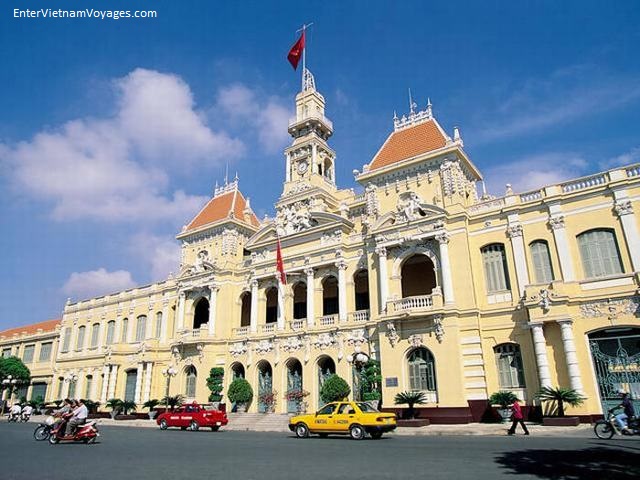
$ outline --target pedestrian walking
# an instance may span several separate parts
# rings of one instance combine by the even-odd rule
[[[517,425],[519,424],[521,425],[525,435],[529,435],[529,432],[524,422],[522,411],[518,400],[516,399],[511,406],[512,412],[512,425],[508,431],[508,435],[514,435]]]

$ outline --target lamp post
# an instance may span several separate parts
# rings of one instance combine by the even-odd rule
[[[357,399],[356,396],[356,389],[354,389],[354,400],[361,400],[361,396],[362,382],[364,375],[364,369],[366,365],[370,358],[366,353],[362,352],[360,347],[361,346],[357,345],[354,350],[354,354],[349,354],[346,358],[347,362],[351,365],[355,372],[357,372],[359,377],[357,388]]]
[[[170,381],[171,377],[176,376],[177,372],[172,365],[162,370],[162,375],[167,379],[166,382],[166,394],[165,396],[166,410],[168,410],[168,399],[169,395]]]
[[[3,393],[5,389],[9,387],[9,392],[7,400],[2,400],[2,410],[0,416],[4,416],[5,406],[7,402],[11,400],[11,397],[13,393],[13,390],[18,382],[12,375],[8,375],[5,379],[2,380],[2,389]]]

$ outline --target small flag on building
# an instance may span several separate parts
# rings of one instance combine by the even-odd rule
[[[279,236],[277,240],[276,261],[276,266],[280,282],[282,285],[286,285],[286,274],[284,270],[284,266],[282,256],[280,241]]]
[[[300,37],[292,47],[289,52],[287,57],[293,68],[296,70],[299,62],[302,57],[305,46],[305,30],[303,29]]]

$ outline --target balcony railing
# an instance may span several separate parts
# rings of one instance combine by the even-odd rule
[[[339,314],[334,314],[330,315],[326,315],[319,318],[318,324],[321,326],[328,326],[333,325],[337,323],[338,315]]]
[[[413,296],[387,302],[387,309],[389,313],[429,309],[433,307],[433,299],[432,295],[423,295],[419,296]]]
[[[307,115],[300,119],[296,117],[290,117],[288,127],[290,128],[299,124],[315,120],[315,121],[319,121],[325,124],[329,129],[333,130],[333,122],[323,115],[317,113],[313,113]]]
[[[297,319],[295,320],[290,322],[290,328],[295,331],[304,329],[305,325],[306,325],[307,321],[306,319]]]
[[[271,333],[275,332],[277,323],[267,323],[269,324],[262,325],[261,328],[261,332],[264,333]]]
[[[233,331],[234,335],[239,337],[242,336],[247,336],[249,332],[249,328],[251,327],[246,326],[242,327],[234,328]]]
[[[370,312],[367,308],[366,310],[361,310],[353,312],[352,317],[353,321],[356,322],[365,322],[369,320],[370,316]]]

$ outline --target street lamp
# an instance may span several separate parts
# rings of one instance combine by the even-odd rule
[[[369,355],[361,351],[360,345],[356,345],[353,354],[349,354],[346,358],[347,361],[358,374],[359,378],[357,392],[357,400],[361,400],[361,396],[362,382],[364,375],[364,370],[367,363],[370,359]],[[356,392],[354,388],[354,398],[355,400]]]
[[[172,366],[170,366],[162,370],[162,375],[167,379],[166,384],[166,394],[165,396],[166,410],[168,410],[168,399],[169,395],[170,381],[171,377],[175,376],[177,373],[176,369]]]
[[[9,394],[7,400],[10,401],[12,396],[13,390],[18,382],[12,375],[8,375],[5,379],[2,380],[2,391],[6,390],[4,389],[9,388]],[[0,416],[4,416],[5,406],[7,402],[3,400],[2,403],[2,410]]]

